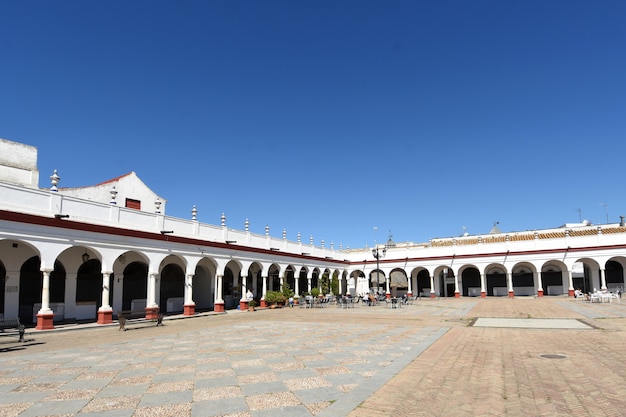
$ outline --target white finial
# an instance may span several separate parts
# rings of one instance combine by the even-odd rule
[[[197,210],[196,205],[193,205],[191,212],[193,222],[197,220]]]
[[[161,213],[160,208],[162,203],[159,198],[160,197],[157,197],[154,203],[155,207],[155,213],[159,214]]]
[[[331,241],[330,245],[331,249],[334,249],[334,242]]]
[[[286,238],[286,232],[287,234],[285,227],[282,232],[282,237],[284,241]]]
[[[312,246],[314,242],[313,235],[310,235],[310,243]]]
[[[299,242],[300,244],[301,240],[301,234],[299,231],[297,234],[297,242]]]
[[[324,239],[321,239],[321,247],[324,247],[325,243]]]
[[[61,178],[58,176],[57,171],[56,169],[55,169],[52,176],[50,176],[51,184],[51,186],[50,191],[55,192],[59,191],[58,190],[57,185],[59,182]]]
[[[116,199],[118,192],[115,185],[114,184],[111,190],[110,189],[110,194],[111,198],[110,203],[111,205],[115,205],[117,204]]]
[[[222,213],[221,218],[221,226],[225,226],[226,224],[226,217],[224,213]]]
[[[265,228],[265,232],[266,236],[269,236],[269,232],[270,230],[269,225],[266,225]]]
[[[246,232],[249,231],[249,221],[246,217],[244,224],[244,228]]]
[[[343,245],[341,244],[339,246],[341,252],[343,249]]]

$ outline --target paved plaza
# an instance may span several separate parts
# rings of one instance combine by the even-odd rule
[[[116,326],[69,326],[49,332],[27,331],[27,343],[18,343],[15,336],[0,337],[0,416],[34,417],[89,416],[131,417],[148,416],[349,416],[620,416],[626,414],[626,326],[626,303],[591,304],[563,297],[524,298],[501,298],[425,299],[399,309],[373,307],[308,309],[296,308],[202,315],[192,318],[167,317],[162,328],[147,323],[130,325],[127,332],[119,332]]]

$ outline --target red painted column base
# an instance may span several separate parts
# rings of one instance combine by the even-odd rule
[[[436,298],[436,296],[434,292],[431,292],[430,294],[430,298],[434,298],[432,299]]]
[[[486,293],[485,291],[481,291],[481,298],[486,298]]]
[[[110,311],[98,311],[97,316],[98,314],[98,319],[97,323],[100,324],[108,324],[112,323],[112,314],[113,314],[112,310],[108,310]]]
[[[454,298],[460,298],[460,292],[456,291],[458,292],[455,292],[454,296],[456,297]]]
[[[260,307],[266,308],[267,306],[268,308],[268,305],[266,301],[267,300],[262,299],[260,302]]]
[[[216,302],[214,306],[214,311],[217,312],[225,312],[225,306],[224,302]]]
[[[413,295],[413,293],[411,292],[407,292],[407,297],[412,297]]]
[[[248,301],[244,301],[240,300],[240,311],[244,311],[248,309]]]
[[[568,292],[568,296],[570,297],[574,297],[575,295],[575,290],[573,289],[569,289]]]
[[[146,317],[144,317],[148,320],[156,320],[158,317],[158,307],[146,307],[145,309],[146,313]]]
[[[508,293],[508,297],[510,298],[514,298],[514,291],[509,291]]]
[[[37,314],[37,322],[36,329],[39,330],[46,330],[53,329],[54,327],[53,320],[54,314],[52,313],[50,314]]]
[[[195,304],[186,304],[188,305],[184,305],[184,315],[187,316],[191,316],[195,315]]]
[[[544,291],[542,290],[538,290],[537,296],[539,297],[543,297],[544,295]]]
[[[386,293],[386,298],[389,299],[391,298],[391,294],[390,293]]]

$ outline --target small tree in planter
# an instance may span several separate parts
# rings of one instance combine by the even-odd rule
[[[255,311],[255,307],[257,306],[257,302],[254,300],[250,300],[248,303],[248,309],[250,312]]]
[[[265,300],[270,306],[270,308],[275,308],[276,304],[279,303],[284,302],[285,300],[283,293],[279,291],[267,291],[265,296]]]
[[[317,298],[320,294],[320,290],[316,287],[311,289],[311,295],[313,298]]]

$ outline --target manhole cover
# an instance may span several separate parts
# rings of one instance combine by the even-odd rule
[[[554,359],[565,359],[566,357],[565,355],[557,354],[543,354],[539,355],[541,358]]]

